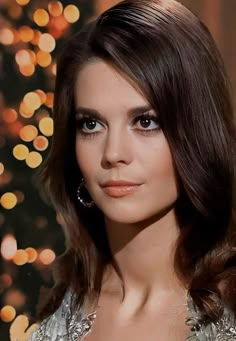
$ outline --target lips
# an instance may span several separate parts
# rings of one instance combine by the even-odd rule
[[[124,180],[110,180],[102,184],[102,189],[103,187],[104,192],[110,196],[115,197],[121,197],[126,196],[133,193],[137,190],[140,185],[141,184],[139,184]]]

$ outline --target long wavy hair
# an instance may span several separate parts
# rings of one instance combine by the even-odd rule
[[[98,297],[101,289],[102,277],[106,265],[113,262],[108,243],[104,224],[103,213],[95,206],[89,209],[81,205],[76,198],[76,190],[82,177],[75,155],[75,137],[76,133],[74,91],[77,76],[83,66],[95,59],[101,59],[110,64],[133,82],[159,114],[161,128],[168,142],[173,158],[181,191],[175,209],[180,231],[175,254],[175,271],[184,281],[194,302],[200,309],[204,317],[214,321],[222,315],[222,306],[219,302],[226,304],[236,313],[235,289],[236,285],[236,247],[234,201],[235,177],[236,134],[231,97],[231,90],[220,54],[208,29],[197,17],[177,1],[169,0],[125,0],[106,11],[67,41],[58,62],[54,106],[54,135],[51,149],[41,171],[41,181],[53,205],[63,216],[67,245],[65,253],[58,258],[55,267],[55,284],[48,299],[39,316],[43,318],[56,310],[69,287],[76,293],[76,304],[81,306],[87,298],[92,304]]]

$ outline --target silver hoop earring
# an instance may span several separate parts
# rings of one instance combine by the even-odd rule
[[[85,200],[82,196],[81,192],[82,192],[84,186],[84,190],[85,188],[85,182],[83,177],[81,180],[81,182],[77,190],[77,198],[82,205],[88,208],[89,208],[95,205],[94,201],[93,200],[89,202]],[[85,195],[88,195],[88,193],[85,193]]]

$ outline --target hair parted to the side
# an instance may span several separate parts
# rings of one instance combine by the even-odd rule
[[[54,135],[51,151],[41,171],[42,182],[56,208],[64,217],[67,240],[67,250],[57,261],[56,280],[51,297],[42,311],[41,317],[52,313],[59,305],[65,292],[69,287],[75,290],[77,303],[82,304],[85,299],[89,299],[92,303],[99,295],[103,270],[112,261],[106,236],[103,215],[96,206],[88,209],[79,204],[76,198],[76,191],[82,176],[75,158],[75,138],[76,132],[74,98],[74,89],[76,78],[81,68],[87,63],[99,58],[109,63],[128,78],[147,99],[159,115],[160,125],[169,144],[177,173],[181,190],[176,206],[176,214],[180,227],[180,235],[177,245],[175,260],[176,273],[188,286],[190,295],[206,317],[212,320],[219,318],[222,312],[220,302],[228,304],[236,314],[236,301],[233,288],[236,288],[236,249],[234,200],[236,141],[235,126],[228,82],[220,55],[208,30],[200,20],[177,1],[169,0],[126,0],[103,13],[94,21],[87,25],[67,42],[59,60],[57,70],[54,109]]]

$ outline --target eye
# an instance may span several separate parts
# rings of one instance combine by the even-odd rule
[[[138,128],[138,130],[146,131],[150,131],[157,130],[161,127],[159,125],[157,116],[149,113],[145,113],[145,114],[139,116],[135,118],[135,123],[139,123],[136,125],[140,126]]]
[[[89,118],[83,117],[85,118],[78,118],[77,121],[77,129],[78,129],[80,133],[89,134],[98,133],[103,127],[103,126],[97,119],[93,118]]]

